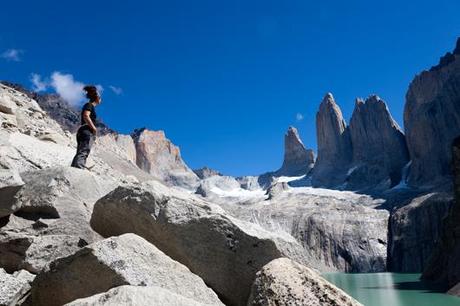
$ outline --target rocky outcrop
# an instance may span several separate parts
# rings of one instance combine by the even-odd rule
[[[219,300],[216,294],[210,290],[200,278],[192,273],[188,268],[173,260],[142,238],[133,234],[128,234],[118,237],[108,238],[85,247],[74,254],[54,261],[41,273],[34,280],[28,302],[33,305],[61,305],[77,299],[104,292],[112,288],[123,285],[146,286],[157,286],[182,295],[187,298],[207,304],[216,305],[223,305]]]
[[[26,271],[19,271],[13,274],[8,274],[4,270],[0,268],[0,306],[20,305],[19,301],[22,300],[23,295],[30,289],[30,284],[33,280],[35,276],[31,274]]]
[[[393,212],[390,218],[389,231],[388,264],[388,270],[393,272],[420,273],[426,268],[429,259],[439,241],[441,234],[444,220],[447,215],[449,210],[453,203],[453,198],[451,194],[447,193],[430,193],[413,198],[409,203]]]
[[[460,291],[459,287],[460,279],[460,137],[457,137],[453,143],[452,153],[453,159],[454,187],[455,201],[447,217],[444,221],[442,232],[439,243],[437,245],[422,276],[424,278],[438,283],[443,286],[445,290],[454,295],[460,296]]]
[[[312,177],[312,182],[313,186],[331,187],[335,187],[342,184],[345,180],[346,176],[352,157],[352,151],[350,134],[339,106],[336,104],[332,94],[327,93],[320,105],[316,118],[318,154]]]
[[[365,188],[371,188],[379,185],[388,188],[395,186],[401,181],[403,167],[409,162],[409,156],[404,135],[397,123],[393,119],[387,107],[386,103],[374,94],[364,101],[357,99],[354,110],[351,118],[349,127],[353,149],[353,160],[352,165],[353,171],[350,172],[347,181],[347,189],[352,190],[359,190]]]
[[[316,188],[303,187],[301,188],[292,188],[279,193],[271,199],[250,204],[220,204],[224,209],[235,217],[255,223],[270,231],[291,234],[304,248],[308,254],[308,266],[313,267],[323,272],[333,271],[352,272],[386,272],[387,248],[387,233],[389,213],[382,209],[375,209],[384,201],[347,191],[339,191]]]
[[[203,168],[193,170],[193,172],[201,179],[205,179],[214,176],[224,176],[218,171],[207,167],[203,167]]]
[[[248,306],[291,305],[326,306],[339,306],[343,305],[352,306],[362,305],[340,289],[325,280],[318,274],[312,270],[306,267],[286,258],[280,258],[272,261],[266,265],[258,272],[252,288],[250,297],[248,301]]]
[[[184,193],[172,192],[158,183],[154,183],[136,187],[124,188],[120,187],[98,201],[95,205],[91,221],[92,227],[103,236],[117,235],[128,232],[136,233],[148,240],[174,259],[184,264],[200,277],[223,298],[223,302],[233,305],[245,305],[256,273],[261,267],[273,259],[284,256],[292,258],[301,262],[306,262],[306,255],[303,249],[292,237],[268,232],[255,225],[227,216],[221,208]]]
[[[282,167],[276,172],[276,176],[295,176],[304,175],[309,173],[313,167],[315,160],[314,152],[310,149],[307,150],[302,142],[298,133],[297,129],[293,127],[289,127],[284,139],[284,159]]]
[[[90,297],[79,299],[64,305],[69,306],[92,306],[96,305],[101,306],[129,305],[138,306],[150,306],[154,305],[175,306],[205,306],[210,304],[185,297],[179,292],[175,292],[155,286],[144,287],[124,285],[114,288],[104,293],[101,293]]]
[[[136,163],[141,169],[161,179],[167,183],[173,185],[184,187],[188,189],[195,189],[198,184],[198,176],[185,164],[180,155],[180,150],[166,138],[163,131],[151,131],[144,128],[133,131],[132,135],[136,148]]]
[[[60,257],[67,256],[75,252],[80,248],[88,244],[86,241],[76,236],[66,235],[53,235],[35,236],[23,234],[13,233],[6,235],[3,232],[0,236],[0,267],[4,268],[7,272],[12,273],[23,269],[35,274],[39,273],[48,263]]]
[[[410,85],[406,97],[406,102],[404,112],[404,121],[407,143],[412,162],[409,178],[409,183],[416,186],[435,185],[443,181],[451,175],[450,167],[452,142],[460,133],[460,54],[458,45],[454,52],[446,55],[437,66],[416,76]]]

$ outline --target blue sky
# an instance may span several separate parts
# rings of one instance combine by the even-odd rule
[[[61,84],[62,87],[46,87],[51,92],[56,88],[66,89],[66,81],[100,84],[104,88],[103,103],[98,108],[98,115],[113,128],[123,133],[129,133],[135,128],[145,126],[151,129],[163,129],[171,140],[181,148],[183,158],[193,169],[206,165],[232,175],[249,175],[277,169],[283,161],[283,136],[289,125],[297,127],[306,146],[316,149],[315,113],[323,96],[328,91],[333,93],[348,122],[353,110],[355,98],[376,93],[386,101],[395,119],[402,126],[404,98],[409,83],[417,73],[437,63],[440,56],[453,49],[460,32],[460,1],[266,1],[200,1],[46,1],[6,1],[0,12],[0,79],[14,81],[32,88],[31,77],[35,73],[44,84]]]

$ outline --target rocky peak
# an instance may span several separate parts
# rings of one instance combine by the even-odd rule
[[[205,166],[205,167],[198,169],[194,169],[193,172],[201,179],[205,179],[214,176],[224,176],[219,171],[215,170]]]
[[[460,73],[459,40],[449,61],[445,60],[434,69],[423,72],[412,81],[406,95],[406,102],[404,110],[404,123],[407,143],[412,161],[409,179],[409,184],[420,186],[441,183],[451,175],[451,163],[452,157],[450,147],[454,138],[460,135]]]
[[[314,154],[312,150],[307,150],[301,140],[298,131],[295,127],[289,127],[284,139],[284,145],[285,149],[284,156],[284,161],[282,166],[277,172],[278,175],[282,175],[293,176],[307,174],[312,168],[314,164]]]
[[[134,141],[136,149],[136,163],[138,167],[172,185],[176,185],[188,188],[194,188],[198,181],[198,178],[182,159],[180,153],[180,149],[171,142],[165,135],[164,131],[153,131],[145,128],[135,129],[131,136]]]
[[[360,173],[355,181],[349,179],[349,188],[354,189],[379,183],[390,179],[390,186],[398,184],[401,178],[402,167],[410,160],[404,135],[397,123],[392,117],[385,102],[381,98],[376,95],[372,95],[364,101],[358,98],[351,118],[349,127],[353,149],[353,166],[357,166],[366,167],[363,169],[357,169]]]
[[[316,116],[317,139],[318,147],[318,156],[313,174],[313,185],[329,187],[333,186],[344,180],[343,173],[348,163],[350,162],[352,150],[350,136],[340,108],[336,103],[331,93],[327,93],[320,104],[319,110]]]

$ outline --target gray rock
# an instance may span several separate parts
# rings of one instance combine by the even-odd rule
[[[166,138],[163,131],[151,131],[144,128],[135,130],[132,135],[136,148],[136,164],[143,170],[162,180],[170,185],[183,187],[187,189],[195,190],[198,186],[198,177],[184,162],[181,157],[179,148]]]
[[[64,305],[69,306],[91,306],[95,305],[102,306],[106,305],[110,306],[119,305],[142,306],[200,306],[211,305],[188,298],[181,295],[181,292],[175,292],[156,286],[143,287],[137,286],[130,286],[127,285],[114,288],[104,293],[101,293],[87,298],[79,299]],[[221,305],[220,304],[212,304],[214,305]]]
[[[312,177],[312,184],[316,187],[335,187],[342,184],[345,180],[352,157],[352,150],[350,134],[340,108],[335,102],[332,94],[327,93],[320,105],[316,118],[318,154]]]
[[[395,272],[420,273],[425,268],[432,253],[439,240],[442,231],[443,221],[447,214],[453,202],[453,198],[451,194],[445,193],[428,193],[414,198],[406,205],[392,213],[390,219],[389,246],[388,250],[389,258],[388,257],[389,271]]]
[[[313,151],[312,149],[307,150],[302,142],[298,133],[297,129],[293,127],[290,127],[285,135],[284,144],[284,159],[282,167],[276,172],[276,176],[297,176],[307,174],[310,172],[314,165],[315,159]]]
[[[174,192],[158,183],[152,182],[152,184],[139,187],[120,187],[98,201],[95,205],[91,221],[92,227],[103,236],[117,235],[128,232],[136,233],[154,244],[174,259],[184,264],[200,277],[223,298],[224,302],[233,305],[242,305],[246,304],[250,288],[256,273],[263,265],[275,258],[286,256],[305,263],[305,253],[299,244],[289,235],[270,233],[255,225],[241,221],[226,215],[222,209],[185,193]]]
[[[438,243],[432,255],[426,268],[423,273],[422,278],[436,282],[443,286],[445,291],[449,290],[449,293],[460,296],[460,289],[458,285],[460,281],[460,136],[454,140],[452,152],[454,173],[454,187],[455,201],[447,217],[443,222],[443,229]]]
[[[61,235],[30,236],[22,234],[11,234],[0,238],[0,267],[5,269],[9,273],[23,269],[35,274],[40,272],[48,263],[60,257],[64,257],[74,253],[79,249],[87,244],[84,240],[75,236]]]
[[[216,305],[222,305],[215,293],[210,290],[200,278],[192,273],[183,265],[173,260],[142,238],[133,234],[126,234],[119,237],[113,237],[92,244],[67,257],[58,259],[50,264],[46,269],[35,278],[28,301],[32,305],[61,305],[77,299],[91,296],[121,285],[148,286],[157,286],[182,295],[187,298],[207,304]]]
[[[0,206],[0,217],[6,216],[11,213],[11,206],[13,205],[14,197],[24,184],[18,172],[7,169],[0,169],[0,199],[1,197]]]
[[[398,184],[401,180],[403,167],[409,162],[409,156],[404,135],[398,125],[391,116],[389,111],[385,102],[374,94],[364,101],[357,99],[349,127],[353,149],[353,162],[352,167],[355,169],[349,175],[346,188],[350,190],[358,190],[366,188],[371,188],[383,183],[389,181],[388,187],[392,187]]]
[[[428,71],[424,71],[412,81],[407,92],[404,113],[404,121],[407,143],[412,162],[409,180],[410,184],[416,186],[429,186],[444,182],[451,174],[450,164],[452,159],[451,150],[452,142],[460,133],[460,54],[454,52],[450,57],[449,61],[442,62],[437,66]]]
[[[273,199],[250,204],[220,204],[226,211],[234,216],[257,224],[270,231],[280,233],[288,233],[298,240],[307,252],[308,260],[308,266],[323,272],[335,271],[350,272],[386,272],[388,222],[389,214],[386,210],[374,208],[381,205],[384,200],[380,199],[375,200],[369,196],[357,194],[349,191],[341,191],[304,187],[302,188],[291,188],[277,195]]]
[[[343,305],[352,306],[362,305],[337,287],[327,281],[314,271],[306,267],[286,258],[280,258],[272,261],[263,267],[258,273],[255,281],[252,287],[251,294],[249,299],[247,305],[260,306],[291,305],[318,306],[339,306]]]
[[[222,174],[218,171],[207,167],[203,167],[203,168],[193,170],[193,172],[201,179],[205,179],[214,176],[222,176]]]
[[[268,199],[271,200],[273,199],[284,192],[285,191],[289,189],[289,186],[287,182],[279,182],[274,184],[268,188],[266,194],[268,195]]]
[[[8,274],[2,269],[0,269],[0,306],[18,305],[18,303],[30,288],[30,284],[33,280],[35,276],[31,274],[26,271],[19,271],[13,274]]]
[[[5,94],[4,92],[0,92],[0,112],[7,114],[14,115],[17,108],[17,106],[16,104],[10,95]]]

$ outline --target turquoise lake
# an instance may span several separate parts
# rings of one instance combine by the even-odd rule
[[[324,273],[323,277],[345,291],[366,306],[460,306],[460,298],[455,297],[439,292],[434,288],[426,283],[419,280],[420,274],[381,273],[356,274],[348,273]]]

